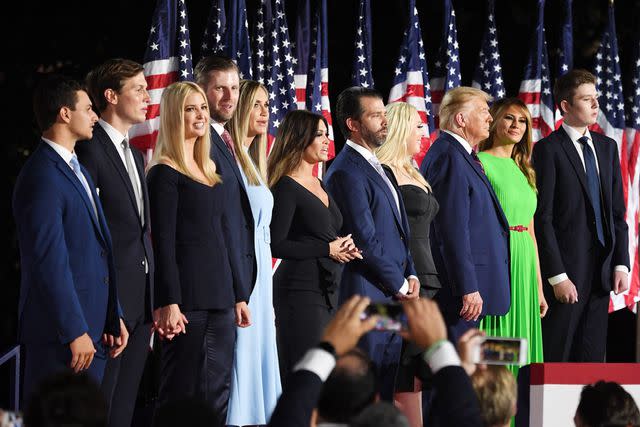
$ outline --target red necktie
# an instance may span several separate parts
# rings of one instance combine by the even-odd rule
[[[229,132],[225,129],[221,135],[221,137],[229,150],[234,160],[236,160],[233,141],[231,136]]]
[[[472,150],[471,153],[471,155],[473,159],[477,164],[483,173],[484,174],[486,175],[483,165],[479,158],[474,150]]]

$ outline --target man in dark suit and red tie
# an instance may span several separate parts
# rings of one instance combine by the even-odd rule
[[[343,214],[343,226],[341,232],[343,236],[351,234],[356,246],[362,250],[362,260],[354,260],[345,266],[341,279],[339,301],[343,302],[353,295],[364,295],[376,302],[418,298],[420,285],[408,247],[408,223],[403,203],[398,190],[387,176],[373,151],[385,141],[387,133],[386,111],[380,94],[376,90],[353,86],[341,92],[337,102],[337,120],[342,131],[347,138],[346,145],[334,160],[325,178],[326,187]],[[400,336],[391,332],[376,331],[365,335],[359,344],[369,355],[377,366],[382,398],[391,401],[400,354],[402,340]]]
[[[628,228],[626,222],[622,179],[616,141],[587,129],[597,121],[599,108],[595,76],[585,70],[573,70],[556,80],[554,91],[555,99],[563,114],[563,126],[535,144],[532,157],[538,184],[538,205],[535,217],[535,224],[542,277],[545,282],[544,291],[550,308],[542,323],[544,359],[549,362],[603,362],[605,358],[609,298],[610,290],[620,294],[628,289],[629,254],[628,249]]]
[[[107,362],[102,387],[109,406],[109,426],[127,426],[131,425],[138,389],[148,355],[152,321],[154,260],[151,243],[148,195],[144,171],[144,158],[138,150],[130,145],[128,132],[133,125],[144,121],[150,100],[142,65],[126,59],[111,59],[92,70],[87,77],[87,87],[101,118],[94,128],[93,139],[77,143],[76,150],[80,161],[90,174],[96,186],[112,236],[118,293],[130,335],[128,347],[121,356]]]
[[[21,264],[21,285],[19,305],[19,340],[25,351],[24,398],[28,398],[43,379],[61,370],[72,369],[76,372],[85,371],[97,382],[101,382],[107,357],[117,357],[127,345],[128,336],[118,301],[111,238],[101,204],[90,174],[79,163],[74,150],[76,141],[91,138],[97,118],[88,95],[77,82],[54,75],[40,84],[34,93],[34,113],[42,132],[42,139],[21,170],[14,189],[13,210],[19,243]]]
[[[440,135],[430,148],[421,165],[421,171],[432,187],[434,194],[440,205],[440,210],[432,223],[433,237],[431,241],[434,260],[443,287],[436,297],[449,330],[449,338],[455,342],[467,330],[478,325],[480,317],[487,314],[504,315],[510,308],[509,246],[509,225],[491,185],[474,150],[475,146],[489,135],[489,126],[492,120],[487,103],[491,97],[477,88],[460,87],[446,92],[440,107]]]

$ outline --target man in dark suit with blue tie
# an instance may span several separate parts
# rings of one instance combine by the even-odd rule
[[[41,83],[34,93],[34,114],[43,133],[41,142],[20,171],[14,191],[13,206],[21,258],[21,287],[19,305],[19,340],[25,349],[24,398],[28,397],[42,379],[58,371],[71,368],[76,372],[87,370],[91,377],[100,383],[109,349],[102,342],[112,344],[111,357],[117,357],[127,344],[128,336],[118,301],[110,235],[100,202],[90,175],[78,162],[74,149],[76,141],[91,138],[96,118],[88,95],[78,83],[55,75]]]
[[[368,296],[373,302],[389,302],[395,299],[403,300],[417,298],[420,286],[408,247],[408,223],[403,203],[398,190],[386,175],[374,153],[375,149],[384,143],[387,133],[386,111],[380,94],[375,90],[358,87],[345,89],[339,96],[337,103],[337,119],[340,127],[347,140],[345,146],[334,160],[325,178],[327,190],[335,200],[343,216],[342,235],[351,234],[356,245],[362,252],[363,259],[350,262],[345,267],[341,279],[339,301],[343,302],[353,295]],[[377,366],[381,389],[381,396],[390,401],[394,388],[395,376],[399,359],[402,339],[396,333],[376,331],[365,335],[359,344],[369,355]]]
[[[142,65],[126,59],[111,59],[92,70],[86,80],[89,92],[100,115],[91,140],[79,142],[75,148],[80,162],[90,173],[101,201],[112,238],[118,293],[130,335],[127,348],[120,357],[108,360],[102,385],[109,409],[109,427],[131,426],[139,386],[149,351],[152,321],[154,261],[151,242],[148,195],[144,171],[144,160],[142,154],[129,143],[129,131],[132,126],[145,120],[150,99]]]
[[[556,101],[563,114],[563,126],[535,144],[532,156],[538,187],[538,207],[534,216],[542,277],[546,284],[543,289],[550,308],[542,323],[545,362],[603,362],[605,357],[609,299],[610,290],[620,294],[628,289],[629,254],[628,249],[628,228],[625,219],[625,206],[621,173],[616,141],[601,134],[590,131],[588,127],[600,122],[598,118],[599,107],[595,76],[585,70],[573,70],[556,80],[554,91]]]
[[[510,308],[509,243],[509,225],[495,194],[474,151],[474,147],[489,135],[489,126],[492,121],[488,106],[489,96],[481,90],[468,87],[460,87],[447,92],[440,106],[440,135],[430,148],[421,164],[421,171],[431,186],[441,208],[432,223],[432,253],[443,288],[436,297],[449,330],[449,338],[455,342],[467,330],[478,325],[480,317],[487,314],[504,315]]]

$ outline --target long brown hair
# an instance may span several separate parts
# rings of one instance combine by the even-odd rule
[[[249,122],[251,118],[251,112],[256,101],[257,93],[262,89],[268,95],[267,89],[261,84],[255,81],[249,80],[241,80],[239,90],[239,97],[236,111],[226,126],[236,146],[235,153],[239,163],[247,178],[249,184],[255,186],[260,185],[260,178],[266,182],[266,156],[267,138],[266,134],[256,135],[248,151],[248,156],[244,149],[244,142],[249,130]],[[250,163],[252,160],[258,171],[257,175]]]
[[[314,141],[318,128],[319,121],[323,121],[328,130],[328,125],[326,119],[321,115],[304,110],[295,110],[287,113],[278,129],[274,146],[269,156],[267,164],[268,180],[270,188],[274,185],[284,176],[296,169],[302,160],[304,150]]]
[[[526,119],[526,129],[521,140],[515,144],[511,156],[526,178],[530,186],[537,192],[535,171],[531,165],[530,159],[532,150],[532,121],[530,113],[526,105],[519,98],[503,98],[493,103],[490,109],[491,116],[493,117],[493,121],[490,127],[490,132],[488,138],[480,142],[479,147],[479,151],[484,151],[493,147],[496,136],[496,130],[498,125],[505,115],[508,108],[512,106],[517,107]]]

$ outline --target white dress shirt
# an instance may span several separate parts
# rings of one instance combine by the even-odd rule
[[[451,131],[447,130],[442,131],[447,133],[453,137],[461,144],[468,154],[472,154],[473,148],[464,138],[457,134]]]

